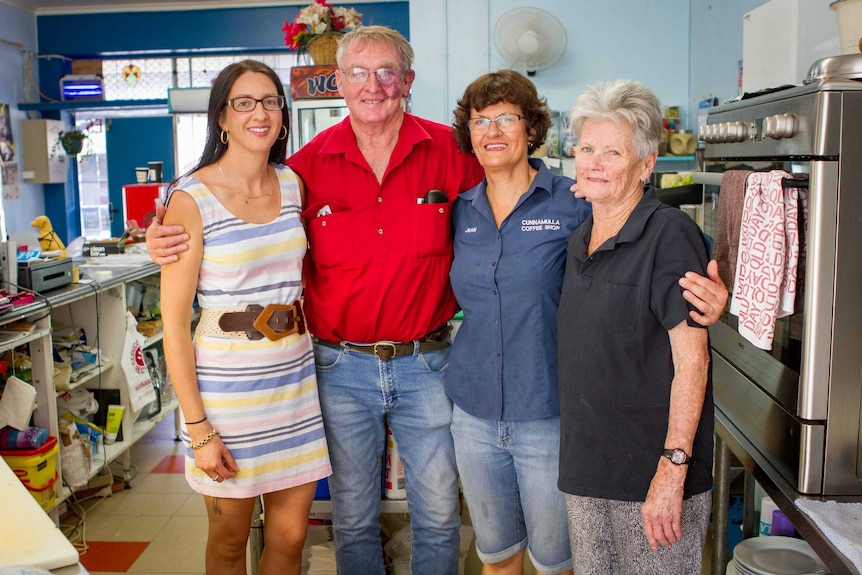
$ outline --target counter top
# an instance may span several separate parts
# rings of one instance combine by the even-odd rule
[[[152,261],[147,254],[118,254],[95,258],[73,258],[73,265],[81,270],[82,276],[81,281],[39,294],[34,302],[7,310],[0,317],[0,325],[22,319],[29,318],[46,313],[50,306],[63,305],[90,295],[95,291],[100,291],[158,273],[160,267]]]
[[[27,491],[25,487],[4,460],[0,459],[0,506],[6,519],[0,523],[0,565],[27,565],[49,570],[77,564],[79,559],[77,551],[36,501]]]

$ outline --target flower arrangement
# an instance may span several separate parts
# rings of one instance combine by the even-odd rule
[[[297,50],[306,45],[317,36],[333,32],[344,32],[362,25],[361,18],[362,14],[351,8],[332,6],[325,0],[315,0],[315,2],[301,9],[297,16],[292,21],[286,20],[281,30],[285,33],[285,45],[292,50]]]

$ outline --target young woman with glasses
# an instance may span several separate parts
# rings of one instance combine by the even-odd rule
[[[299,574],[308,518],[317,480],[331,473],[317,392],[312,345],[300,303],[302,265],[307,243],[301,219],[302,183],[285,165],[289,117],[283,87],[277,75],[262,63],[248,60],[225,67],[213,84],[208,110],[208,134],[204,151],[197,166],[172,184],[164,224],[181,224],[188,235],[188,249],[180,254],[177,262],[162,266],[162,307],[166,361],[184,416],[185,474],[189,485],[205,497],[209,524],[206,560],[207,573],[246,573],[246,549],[255,498],[262,495],[266,514],[263,551],[258,572],[262,574]],[[203,313],[192,339],[191,335],[192,304],[196,297]]]

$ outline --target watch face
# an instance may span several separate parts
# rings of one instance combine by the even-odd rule
[[[677,449],[672,451],[671,456],[671,460],[674,464],[681,465],[686,461],[687,457],[685,453],[681,450]]]

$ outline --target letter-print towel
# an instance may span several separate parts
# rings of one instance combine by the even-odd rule
[[[793,314],[797,283],[797,270],[800,250],[798,209],[799,203],[799,190],[795,188],[783,189],[782,180],[791,176],[787,172],[775,170],[770,172],[757,172],[750,174],[747,181],[740,232],[739,250],[730,311],[739,317],[739,333],[759,348],[767,350],[772,348],[776,319]]]

